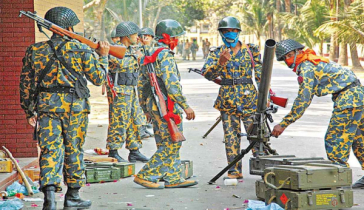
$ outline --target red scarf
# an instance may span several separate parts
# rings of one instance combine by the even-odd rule
[[[297,55],[296,57],[295,66],[293,70],[295,73],[296,71],[297,66],[303,62],[308,60],[309,61],[315,65],[318,65],[320,61],[321,62],[329,63],[329,59],[319,56],[317,56],[314,50],[310,49],[306,49],[303,53]],[[285,61],[288,66],[290,66],[293,64],[295,55],[289,58],[285,60]]]
[[[175,47],[176,47],[178,43],[178,39],[171,40],[170,35],[165,33],[162,34],[163,38],[164,39],[159,39],[158,42],[161,42],[169,46],[172,51]]]

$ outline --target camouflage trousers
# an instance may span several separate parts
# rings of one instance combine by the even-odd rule
[[[106,149],[113,150],[121,149],[126,141],[126,149],[132,150],[136,150],[142,147],[142,144],[140,136],[140,119],[142,116],[139,110],[141,110],[136,94],[126,95],[122,95],[120,94],[112,100],[110,93],[108,93],[109,107],[109,121],[107,141]]]
[[[325,145],[328,158],[336,164],[349,167],[349,165],[347,162],[349,158],[351,147],[353,150],[355,155],[360,163],[360,165],[364,171],[364,107],[355,107],[357,108],[346,109],[339,111],[334,111],[332,116],[330,122],[325,138]]]
[[[81,187],[85,185],[85,176],[84,171],[85,169],[83,159],[83,149],[88,123],[88,113],[72,113],[71,117],[69,122],[69,113],[39,113],[38,120],[39,123],[38,136],[39,145],[41,150],[40,161],[40,189],[48,185],[55,185],[56,189],[60,189],[61,182],[63,173],[64,180],[68,187],[75,188]]]
[[[252,119],[247,116],[241,117],[237,115],[233,115],[229,114],[226,112],[221,112],[221,115],[223,124],[224,134],[224,138],[226,153],[228,164],[229,164],[240,154],[241,146],[241,138],[237,135],[241,133],[241,121],[243,121],[243,123],[245,128],[245,130],[252,121]],[[228,170],[228,174],[234,175],[238,175],[242,173],[242,161],[239,161],[232,167]]]
[[[181,174],[182,171],[179,151],[182,145],[182,142],[177,143],[173,143],[171,139],[166,121],[160,117],[158,111],[151,112],[151,116],[153,120],[153,126],[155,141],[156,139],[157,150],[155,153],[139,172],[136,176],[142,179],[146,180],[157,183],[161,178],[168,184],[173,184],[180,183],[185,181]],[[182,124],[181,122],[178,126],[179,130],[183,131]]]

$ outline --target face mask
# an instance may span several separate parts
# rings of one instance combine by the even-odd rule
[[[234,32],[228,32],[224,34],[220,34],[222,35],[222,39],[226,46],[229,47],[235,47],[237,45],[238,41],[238,34],[240,33]]]

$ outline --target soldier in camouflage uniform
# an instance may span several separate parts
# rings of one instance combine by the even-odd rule
[[[141,73],[142,79],[140,79],[141,83],[142,96],[140,99],[143,110],[146,114],[148,119],[152,119],[155,138],[157,146],[157,150],[146,165],[142,168],[136,176],[134,182],[147,188],[153,189],[187,187],[192,186],[198,183],[192,180],[186,181],[181,175],[182,170],[179,152],[183,142],[173,143],[168,128],[166,120],[160,116],[156,103],[153,97],[150,83],[148,73],[144,68]],[[185,33],[182,27],[177,21],[168,19],[159,22],[156,27],[156,37],[159,39],[157,48],[150,51],[149,56],[155,53],[157,49],[165,48],[156,55],[156,61],[151,64],[155,66],[155,73],[157,77],[160,88],[165,98],[169,97],[174,103],[173,113],[181,117],[182,113],[181,107],[185,111],[188,120],[194,119],[195,115],[193,110],[187,103],[185,96],[183,96],[180,81],[180,74],[177,67],[172,50],[178,43],[177,37]],[[164,186],[157,183],[162,177],[165,182]],[[182,131],[182,122],[178,126],[179,130]]]
[[[49,41],[36,43],[28,47],[23,62],[22,72],[20,78],[20,96],[21,106],[24,110],[29,124],[34,127],[41,151],[40,160],[40,188],[45,194],[43,210],[56,210],[54,192],[61,190],[62,175],[68,188],[64,203],[65,209],[73,207],[87,208],[91,207],[91,201],[84,201],[79,196],[79,188],[85,185],[85,180],[83,156],[83,146],[86,135],[88,120],[88,114],[90,113],[89,94],[84,76],[95,85],[100,86],[104,81],[107,73],[109,44],[105,42],[100,42],[100,48],[96,51],[100,56],[98,61],[89,47],[75,40],[68,40],[54,33]],[[73,31],[73,27],[80,22],[75,13],[66,7],[56,7],[49,10],[45,15],[45,19],[67,30]]]
[[[139,130],[139,126],[141,125],[141,113],[142,111],[138,100],[137,85],[139,73],[139,62],[143,55],[138,50],[136,53],[132,52],[132,46],[137,43],[138,32],[139,28],[135,23],[128,21],[126,22],[121,22],[116,28],[116,32],[115,36],[120,37],[121,46],[122,45],[128,48],[123,59],[120,59],[113,56],[109,56],[109,72],[114,84],[114,88],[118,95],[113,99],[109,85],[108,87],[109,115],[109,123],[107,141],[107,149],[109,149],[109,157],[114,157],[120,162],[126,162],[123,158],[119,156],[117,150],[121,148],[126,141],[126,147],[130,152],[128,158],[129,162],[137,162],[135,161],[147,162],[149,159],[142,154],[139,150],[142,146]]]
[[[317,56],[313,50],[309,49],[303,51],[304,45],[290,39],[277,43],[276,56],[278,61],[283,61],[298,75],[299,92],[297,97],[294,102],[291,110],[283,119],[279,124],[275,126],[272,132],[273,136],[279,136],[291,124],[301,117],[310,104],[315,95],[319,97],[332,94],[332,99],[334,103],[334,108],[328,129],[325,136],[325,145],[328,158],[334,163],[344,166],[349,166],[348,162],[351,147],[355,155],[359,161],[364,171],[364,89],[356,75],[351,71],[334,62],[330,62],[327,58]],[[363,177],[353,185],[353,188],[364,188],[364,177]]]
[[[240,150],[240,138],[238,135],[241,131],[241,120],[246,130],[252,119],[249,117],[256,111],[257,95],[257,91],[253,83],[254,76],[259,86],[262,65],[260,61],[260,54],[258,46],[251,44],[246,45],[238,40],[241,29],[239,21],[233,17],[225,17],[219,22],[218,29],[223,41],[226,44],[211,50],[209,54],[202,70],[203,75],[210,81],[218,77],[222,79],[218,97],[215,102],[214,108],[220,111],[222,117],[226,152],[228,163],[232,162],[239,154]],[[227,178],[233,178],[242,179],[242,163],[240,160],[235,166],[229,169]],[[255,75],[253,75],[253,68],[255,65]]]
[[[144,49],[149,50],[150,50],[151,47],[153,47],[153,40],[155,36],[153,30],[150,28],[143,28],[138,31],[139,42],[139,46],[142,53],[144,54]],[[140,130],[140,134],[142,139],[154,136],[153,134],[148,131],[148,128],[152,128],[152,125],[148,122],[144,113],[142,113],[142,125]],[[141,94],[141,90],[139,89],[138,88],[139,95]],[[145,67],[145,66],[141,66],[142,69],[147,67]],[[141,77],[141,75],[139,78],[140,81]]]

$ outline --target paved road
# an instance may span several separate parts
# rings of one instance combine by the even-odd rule
[[[194,73],[188,73],[187,67],[202,68],[203,60],[183,62],[179,59],[179,68],[181,72],[183,89],[189,103],[196,112],[196,121],[184,121],[184,133],[187,139],[181,150],[181,158],[192,160],[194,164],[194,179],[201,183],[195,187],[179,189],[149,190],[133,183],[131,178],[123,179],[115,183],[93,184],[83,189],[83,197],[93,200],[93,209],[117,210],[132,209],[172,210],[203,210],[244,209],[244,199],[255,199],[255,181],[261,178],[249,174],[248,160],[251,153],[243,159],[243,168],[244,180],[236,186],[224,186],[222,178],[218,180],[216,185],[207,185],[208,181],[227,165],[223,141],[223,133],[221,124],[216,127],[206,139],[202,139],[203,135],[215,121],[219,114],[212,106],[217,95],[218,86],[213,83]],[[328,124],[332,109],[332,103],[330,97],[315,98],[304,116],[296,123],[290,126],[279,139],[271,139],[272,145],[281,155],[295,155],[299,157],[325,157],[324,143],[323,139]],[[92,95],[91,99],[92,105],[89,128],[85,150],[100,147],[104,148],[108,121],[107,116],[108,107],[106,97],[101,95],[101,88],[91,87]],[[273,116],[276,121],[271,125],[273,126],[288,112],[296,95],[298,87],[295,74],[279,63],[275,63],[271,85],[277,95],[290,98],[290,102],[287,108],[282,108]],[[143,147],[141,151],[148,156],[152,155],[156,149],[154,138],[143,140]],[[358,161],[352,156],[349,162],[353,168],[353,179],[356,180],[364,174],[359,168]],[[364,191],[354,191],[354,203],[359,204],[355,209],[364,209]],[[127,158],[128,152],[124,149],[119,151],[123,157]],[[60,208],[62,203],[62,194],[57,194]],[[143,163],[136,163],[136,172],[142,167]],[[243,148],[249,144],[243,137],[242,142]],[[232,196],[237,195],[242,198],[236,198]]]

